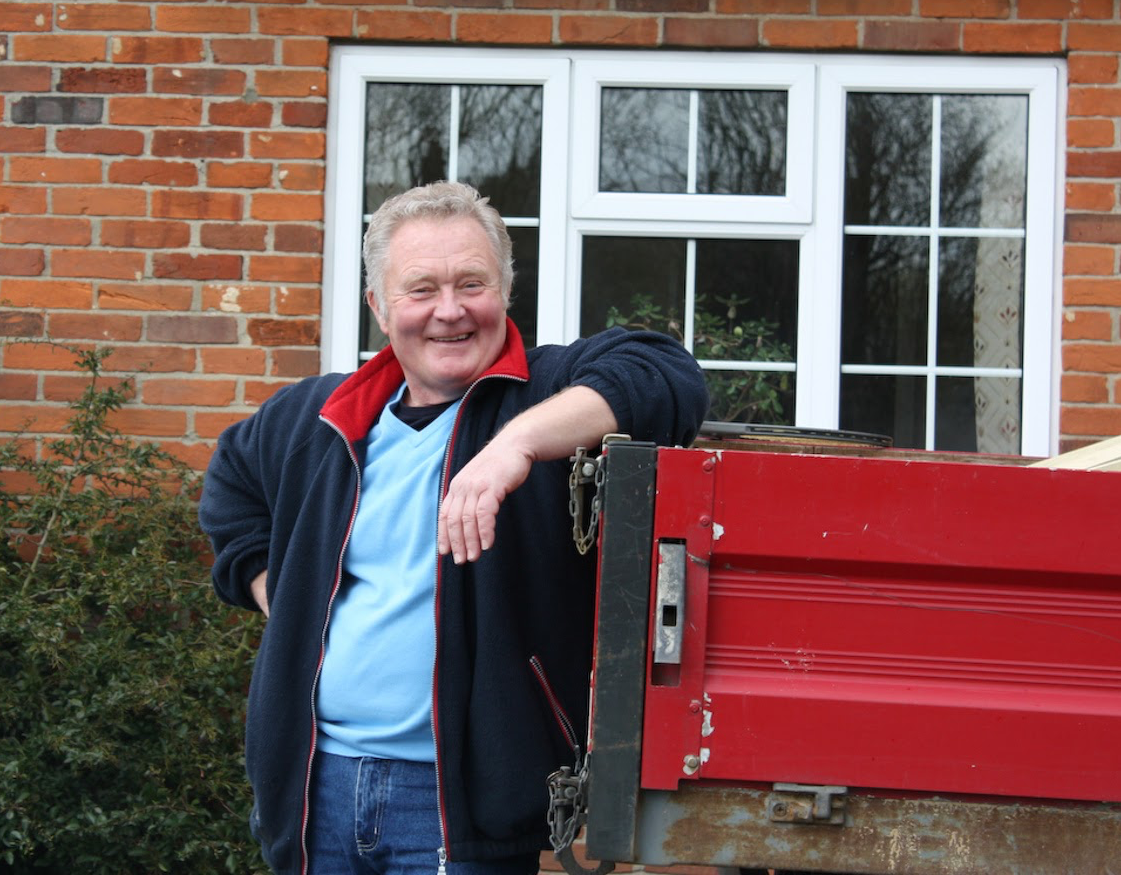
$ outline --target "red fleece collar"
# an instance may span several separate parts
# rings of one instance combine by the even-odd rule
[[[404,373],[391,347],[387,346],[346,379],[330,396],[321,409],[320,415],[336,425],[348,440],[353,442],[364,438],[386,404],[404,380]],[[526,380],[529,374],[524,345],[520,334],[513,321],[507,316],[505,342],[498,358],[478,379],[497,376]]]

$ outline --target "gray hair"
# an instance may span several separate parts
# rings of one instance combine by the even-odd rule
[[[514,272],[511,238],[499,213],[476,189],[464,183],[441,181],[411,189],[386,200],[373,215],[364,237],[363,256],[366,269],[366,293],[371,293],[379,315],[385,318],[387,306],[384,285],[385,267],[392,235],[403,224],[412,220],[469,217],[478,221],[490,243],[500,270],[501,293],[504,304],[508,307]]]

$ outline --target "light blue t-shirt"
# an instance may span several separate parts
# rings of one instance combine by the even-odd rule
[[[439,480],[446,446],[458,408],[457,401],[419,432],[399,419],[388,405],[368,435],[358,512],[345,554],[343,583],[332,609],[324,661],[317,689],[318,748],[327,752],[347,756],[370,756],[417,761],[435,760],[431,720],[435,633],[434,594],[437,556],[436,537]]]

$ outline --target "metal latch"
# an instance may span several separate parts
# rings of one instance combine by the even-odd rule
[[[682,641],[685,618],[685,587],[686,547],[684,543],[660,542],[657,574],[654,655],[654,662],[660,664],[680,664],[682,660]]]
[[[774,783],[774,791],[768,799],[767,806],[770,821],[780,823],[845,825],[847,786],[806,785],[789,783]]]

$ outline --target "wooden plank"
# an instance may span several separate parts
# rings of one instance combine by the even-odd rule
[[[1117,436],[1053,457],[1032,463],[1031,467],[1040,467],[1052,469],[1065,469],[1121,471],[1121,436]]]

